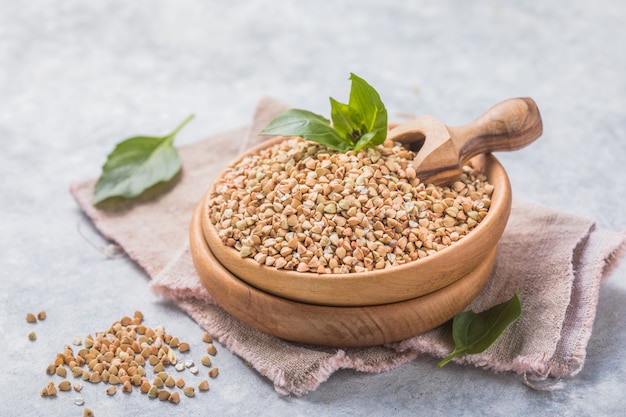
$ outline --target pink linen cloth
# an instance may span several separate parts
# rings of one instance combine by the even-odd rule
[[[249,362],[253,368],[271,380],[279,393],[300,396],[314,390],[337,370],[346,368],[366,372],[386,371],[425,355],[442,358],[454,348],[449,329],[444,326],[400,342],[382,346],[342,349],[295,344],[263,333],[242,323],[217,306],[198,278],[189,252],[188,227],[194,208],[218,173],[242,151],[264,139],[255,135],[275,115],[287,107],[283,104],[267,98],[259,103],[251,126],[222,133],[179,150],[184,170],[173,183],[158,187],[131,201],[118,200],[97,209],[91,204],[95,180],[88,180],[72,184],[70,191],[77,202],[103,236],[123,248],[127,255],[141,266],[151,278],[150,288],[178,305],[229,350]],[[618,233],[596,229],[594,222],[514,197],[511,216],[500,242],[495,266],[487,285],[468,308],[479,312],[507,299],[517,290],[522,303],[522,316],[485,352],[454,359],[458,363],[469,364],[498,372],[506,371],[518,373],[532,386],[533,381],[557,380],[576,375],[583,367],[594,321],[600,284],[617,265],[626,250],[626,232]]]

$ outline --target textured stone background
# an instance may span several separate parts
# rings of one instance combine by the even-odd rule
[[[435,2],[351,0],[309,2],[238,0],[126,1],[0,0],[0,339],[6,343],[0,364],[1,414],[17,416],[81,415],[82,411],[72,404],[72,393],[47,402],[38,397],[48,378],[43,369],[72,337],[105,328],[114,320],[140,308],[151,325],[164,324],[167,330],[191,341],[199,340],[200,329],[187,316],[148,292],[146,275],[128,260],[108,260],[82,237],[103,245],[68,193],[69,182],[97,176],[107,154],[119,140],[135,134],[167,133],[191,112],[197,116],[178,136],[177,145],[189,144],[217,132],[247,124],[257,100],[266,94],[325,115],[329,112],[328,95],[346,101],[351,71],[365,78],[380,91],[393,119],[400,120],[399,113],[430,113],[450,125],[467,123],[499,100],[525,95],[536,99],[544,120],[544,136],[530,147],[514,153],[497,155],[510,175],[515,195],[596,220],[599,228],[626,230],[626,25],[626,7],[621,0]],[[154,415],[159,412],[193,415],[378,415],[537,415],[586,416],[619,415],[626,406],[626,323],[626,268],[623,264],[603,287],[585,369],[559,392],[535,392],[522,385],[517,377],[451,365],[441,370],[428,357],[379,376],[340,371],[313,393],[300,399],[279,397],[267,381],[223,348],[218,355],[222,372],[207,395],[172,407],[134,394],[105,398],[104,389],[85,388],[82,395],[97,415]],[[39,340],[30,344],[24,314],[44,308],[50,319],[35,326]]]

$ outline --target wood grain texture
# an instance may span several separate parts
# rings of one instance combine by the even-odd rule
[[[435,254],[419,260],[402,265],[366,273],[324,274],[283,270],[259,264],[251,258],[241,258],[236,250],[222,243],[214,226],[210,222],[208,213],[209,207],[205,202],[201,204],[201,227],[205,238],[213,254],[226,269],[245,282],[270,294],[305,303],[334,306],[364,306],[385,304],[412,299],[438,290],[454,282],[475,269],[497,244],[508,220],[511,204],[511,189],[507,174],[495,157],[481,155],[473,159],[474,165],[486,173],[488,179],[495,187],[489,212],[480,224],[461,240]],[[270,146],[277,141],[271,141],[264,146]]]
[[[388,139],[407,144],[420,143],[421,147],[414,161],[417,176],[424,182],[430,182],[440,185],[447,185],[459,178],[463,164],[478,154],[502,151],[513,151],[525,147],[540,137],[543,131],[542,120],[536,103],[530,98],[512,98],[496,104],[475,120],[467,125],[455,127],[447,126],[433,116],[423,115],[390,129]]]
[[[374,306],[354,307],[333,307],[302,303],[268,294],[238,279],[219,263],[209,248],[202,229],[202,203],[198,203],[190,227],[190,247],[195,266],[202,283],[218,305],[230,314],[248,325],[271,335],[291,341],[308,344],[341,347],[357,347],[370,346],[399,341],[427,331],[446,322],[463,309],[476,297],[486,283],[494,264],[497,249],[494,245],[486,255],[481,257],[478,266],[465,276],[448,286],[424,296],[401,302]]]

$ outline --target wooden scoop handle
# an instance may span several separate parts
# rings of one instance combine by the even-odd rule
[[[460,163],[464,163],[475,155],[497,151],[512,151],[525,147],[541,136],[543,130],[541,117],[535,101],[530,98],[513,98],[501,102],[495,105],[474,121],[464,126],[454,127],[447,127],[455,147],[458,151]]]

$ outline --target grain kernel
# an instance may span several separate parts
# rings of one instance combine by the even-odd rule
[[[157,386],[158,388],[162,388],[164,384],[162,379],[157,376],[153,380],[153,385]]]
[[[219,369],[217,368],[211,368],[208,373],[209,377],[214,378],[216,378],[217,377],[219,373]]]
[[[193,387],[191,386],[187,386],[183,389],[183,393],[188,397],[194,397],[195,393],[195,391]]]
[[[132,317],[139,319],[141,321],[143,321],[144,317],[143,313],[140,311],[138,310],[134,312],[134,316]]]
[[[180,396],[178,392],[174,391],[175,392],[172,392],[168,398],[168,401],[171,403],[178,404],[180,400]]]
[[[213,339],[212,337],[208,332],[204,332],[202,336],[202,341],[207,343],[211,343]]]
[[[73,377],[78,378],[78,377],[82,377],[83,371],[82,367],[76,366],[72,368],[72,373]]]
[[[28,312],[26,316],[26,321],[29,323],[35,323],[37,320],[36,316],[32,313]]]
[[[151,387],[150,383],[147,381],[143,381],[143,382],[140,386],[140,392],[145,394],[149,392]]]
[[[179,345],[179,339],[176,337],[172,337],[172,338],[169,343],[169,346],[172,348],[177,348]]]
[[[122,392],[128,393],[132,392],[132,386],[130,382],[131,381],[126,381],[122,386]]]
[[[71,385],[70,381],[66,380],[62,380],[58,385],[58,389],[61,391],[70,391],[71,389]]]
[[[43,311],[40,311],[37,315],[38,320],[42,321],[46,319],[46,312],[42,310]]]
[[[168,390],[162,389],[164,390],[159,390],[157,396],[160,401],[164,401],[168,400],[171,394]]]
[[[201,391],[205,391],[209,390],[209,384],[207,380],[202,380],[198,385],[198,389]]]
[[[56,396],[57,394],[57,389],[52,381],[50,382],[49,382],[47,386],[42,390],[41,395],[42,396],[46,397],[47,396]]]
[[[56,368],[55,373],[58,376],[62,377],[66,377],[67,373],[67,372],[66,368],[62,365],[58,365]]]
[[[46,369],[46,373],[49,375],[51,375],[55,374],[56,370],[56,365],[54,364],[50,364]]]
[[[156,385],[152,385],[149,390],[148,392],[148,396],[151,398],[155,398],[158,397],[159,389]]]
[[[215,356],[217,352],[217,350],[215,346],[212,343],[208,345],[206,349],[207,353],[213,356]]]

